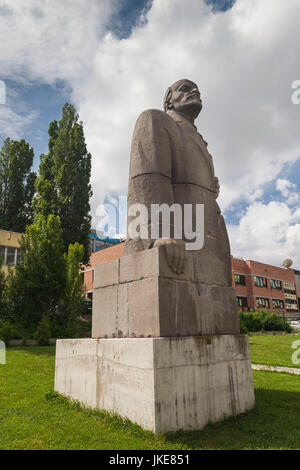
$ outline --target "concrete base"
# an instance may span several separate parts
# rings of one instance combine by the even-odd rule
[[[137,338],[57,340],[56,352],[55,390],[88,406],[114,412],[156,433],[188,429],[193,430],[202,429],[207,425],[244,412],[253,408],[255,403],[248,338],[247,335],[202,336],[173,338]]]

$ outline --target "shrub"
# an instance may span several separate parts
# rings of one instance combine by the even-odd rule
[[[44,316],[39,324],[35,334],[35,339],[36,339],[39,346],[46,346],[50,344],[51,335],[51,331],[49,319],[47,316]]]
[[[240,333],[242,334],[246,334],[248,333],[248,329],[247,328],[244,324],[245,323],[241,323],[240,326]]]
[[[239,315],[241,330],[246,328],[247,330],[252,332],[263,331],[285,331],[289,333],[293,331],[285,318],[278,315],[278,314],[266,311],[262,311],[250,312],[247,313],[239,311]]]
[[[0,340],[5,341],[3,342],[7,343],[12,339],[20,339],[22,335],[21,334],[18,330],[18,329],[13,326],[9,321],[5,320],[0,320]]]

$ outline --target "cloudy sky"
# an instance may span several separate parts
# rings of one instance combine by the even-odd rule
[[[92,210],[93,216],[105,198],[118,195],[125,196],[127,191],[130,143],[134,125],[139,113],[148,108],[162,108],[162,98],[168,85],[181,78],[188,78],[198,83],[205,107],[195,123],[208,144],[221,185],[219,203],[225,216],[233,255],[279,265],[285,257],[293,258],[295,267],[300,268],[300,217],[299,196],[300,174],[300,105],[292,103],[292,83],[300,79],[299,28],[300,0],[221,0],[88,0],[0,0],[0,79],[6,83],[6,104],[0,104],[0,137],[26,138],[35,149],[35,168],[38,168],[40,153],[47,152],[47,131],[50,120],[60,118],[62,106],[67,100],[75,105],[84,124],[87,146],[93,157],[92,178],[93,191]]]

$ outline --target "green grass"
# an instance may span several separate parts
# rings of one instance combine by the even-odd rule
[[[45,395],[53,390],[55,347],[16,347],[7,349],[7,365],[0,365],[0,449],[107,449],[111,450],[136,449],[174,450],[179,449],[300,449],[300,382],[299,377],[281,373],[254,371],[254,380],[256,392],[256,409],[245,415],[216,424],[208,426],[204,432],[181,432],[158,437],[134,424],[98,411],[80,408],[77,404],[56,398],[46,400]]]
[[[294,368],[300,368],[300,364],[293,364],[292,359],[292,355],[296,350],[291,347],[293,342],[300,340],[300,334],[287,334],[285,335],[253,335],[249,336],[250,349],[251,353],[251,361],[255,364],[261,364],[277,366],[282,366]],[[300,359],[300,352],[298,356]],[[296,348],[299,349],[300,345]]]

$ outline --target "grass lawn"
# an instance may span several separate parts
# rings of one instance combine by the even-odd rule
[[[251,353],[251,361],[255,364],[261,364],[277,366],[282,366],[294,368],[300,368],[300,364],[292,364],[292,355],[296,350],[291,347],[294,341],[300,341],[300,334],[294,335],[295,334],[277,335],[269,335],[265,334],[263,335],[253,335],[249,336],[250,349]],[[300,352],[297,357],[300,359]],[[300,345],[296,347],[299,349]]]
[[[103,415],[97,411],[85,410],[55,400],[50,402],[45,399],[45,394],[53,389],[55,347],[16,347],[7,349],[7,365],[0,365],[0,449],[107,449],[111,450],[136,449],[163,449],[167,450],[184,449],[300,449],[300,377],[288,374],[259,371],[253,371],[256,394],[256,409],[245,415],[210,426],[204,431],[194,432],[184,432],[156,437],[151,432],[142,430],[139,426]]]

